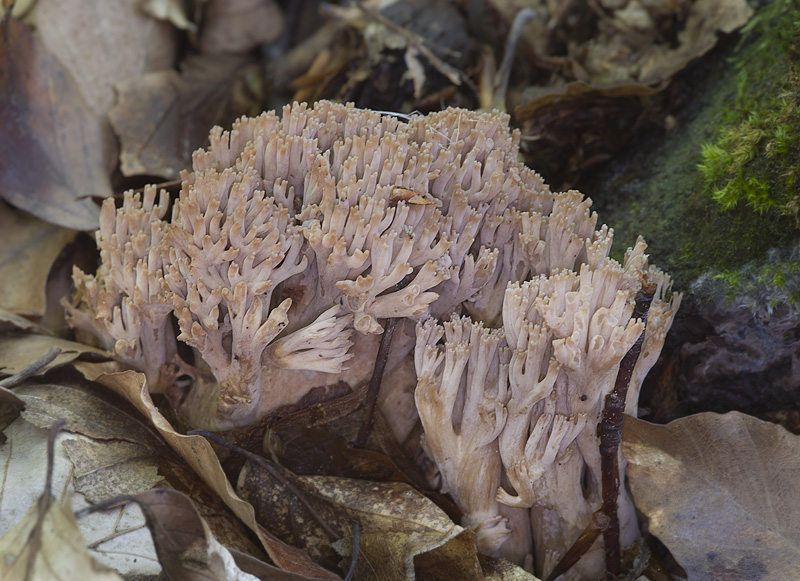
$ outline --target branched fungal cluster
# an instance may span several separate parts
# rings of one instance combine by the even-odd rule
[[[296,402],[313,387],[343,378],[354,386],[367,380],[372,369],[362,363],[375,352],[385,317],[401,318],[418,326],[393,344],[393,362],[413,359],[416,378],[384,385],[384,412],[423,423],[428,453],[438,465],[440,482],[465,512],[464,523],[477,531],[481,549],[520,562],[534,553],[537,573],[546,574],[585,526],[599,502],[599,457],[596,431],[604,396],[611,390],[621,358],[643,330],[642,322],[632,318],[633,298],[645,279],[659,284],[629,395],[629,410],[635,413],[638,388],[658,355],[681,297],[668,297],[669,277],[648,264],[643,240],[629,251],[622,266],[608,257],[614,232],[598,223],[589,201],[576,191],[552,193],[540,177],[517,160],[519,135],[508,128],[508,115],[452,109],[407,120],[323,101],[310,108],[303,103],[236,122],[230,131],[214,128],[209,149],[196,152],[168,218],[169,196],[153,187],[125,195],[121,208],[106,200],[97,237],[102,264],[94,276],[75,270],[76,295],[67,309],[72,326],[95,337],[121,360],[145,373],[151,392],[169,391],[179,370],[195,379],[179,408],[190,422],[201,427],[222,428],[250,424],[279,406]],[[637,535],[633,506],[622,489],[623,543]],[[570,575],[590,579],[603,565],[592,552]],[[396,420],[392,425],[402,438],[410,427]]]

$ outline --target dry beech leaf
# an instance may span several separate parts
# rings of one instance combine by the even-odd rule
[[[249,60],[241,55],[200,55],[187,58],[181,65],[181,73],[171,70],[148,73],[138,78],[122,81],[117,84],[118,102],[109,112],[109,119],[123,146],[120,154],[121,172],[127,176],[140,174],[155,175],[167,179],[175,179],[183,168],[191,166],[191,155],[194,150],[207,144],[209,128],[217,124],[227,124],[237,113],[232,112],[238,107],[233,102],[237,84]]]
[[[286,572],[252,557],[228,550],[215,539],[207,524],[189,498],[174,490],[154,489],[137,496],[137,503],[142,509],[153,537],[162,567],[168,578],[184,580],[216,580],[223,581],[256,580],[252,575],[257,574],[258,578],[279,581],[298,581],[307,578]]]
[[[541,581],[531,573],[503,558],[490,557],[481,555],[481,562],[483,569],[484,579],[487,581]],[[440,571],[439,577],[423,577],[426,579],[438,579],[442,581],[448,581],[449,577],[442,575]],[[415,562],[419,571],[420,566],[420,558]],[[435,556],[435,551],[431,553]]]
[[[0,230],[3,234],[4,243],[0,249],[0,296],[2,300],[2,307],[16,313],[29,316],[41,316],[45,313],[47,279],[54,261],[66,245],[74,239],[76,232],[43,222],[35,217],[12,208],[0,201]]]
[[[535,98],[516,108],[514,112],[515,119],[520,122],[533,121],[533,132],[541,131],[549,122],[565,116],[585,114],[588,107],[625,99],[639,99],[656,94],[661,89],[638,83],[632,83],[607,87],[594,87],[581,81],[575,81],[562,86],[553,86],[541,89]]]
[[[63,385],[43,383],[23,385],[15,389],[15,393],[27,404],[23,416],[25,420],[41,428],[48,428],[60,418],[66,421],[65,430],[99,440],[120,440],[143,447],[154,449],[162,445],[161,441],[157,433],[144,423],[130,406],[120,406],[116,399],[90,385]]]
[[[259,578],[274,581],[302,581],[307,577],[286,572],[251,556],[229,550],[219,543],[191,500],[185,495],[173,490],[153,489],[136,496],[137,503],[142,509],[153,538],[161,565],[167,578],[183,580],[254,581]]]
[[[331,441],[325,444],[326,447],[341,448],[341,441],[350,442],[355,440],[361,426],[366,385],[355,391],[350,391],[345,383],[315,388],[296,405],[280,408],[269,420],[270,428],[281,441],[291,448],[291,440],[301,435],[305,429],[320,429],[331,435]],[[397,442],[386,418],[377,410],[373,429],[367,442],[368,453],[348,447],[338,455],[343,463],[334,467],[332,462],[325,462],[318,450],[308,449],[289,460],[299,474],[323,474],[382,480],[389,479],[402,480],[406,479],[416,484],[419,489],[428,489],[428,483],[415,464],[409,460],[406,454]],[[399,470],[406,478],[381,478],[376,472],[390,473]],[[442,495],[435,495],[440,506],[455,506]],[[381,458],[369,455],[374,452],[381,454]],[[372,475],[367,476],[368,470],[376,470]],[[387,462],[382,459],[392,459]]]
[[[364,556],[359,559],[355,577],[368,579],[395,580],[399,581],[411,579],[438,580],[458,579],[466,581],[486,579],[478,560],[475,547],[477,540],[474,532],[468,529],[453,530],[450,535],[444,535],[433,532],[415,533],[398,533],[386,532],[365,534],[359,547]],[[536,581],[533,575],[520,578]]]
[[[152,424],[170,446],[221,499],[247,527],[256,534],[273,563],[286,571],[305,576],[310,579],[338,579],[335,575],[313,563],[303,552],[280,541],[256,523],[252,506],[237,496],[227,479],[211,446],[207,440],[199,436],[188,436],[177,433],[154,405],[146,388],[144,375],[129,371],[120,373],[106,374],[103,366],[84,362],[75,362],[74,366],[89,379],[106,386],[132,403]]]
[[[718,38],[718,32],[731,33],[745,24],[753,14],[753,10],[745,0],[698,0],[691,4],[691,10],[684,28],[678,35],[678,48],[661,53],[645,54],[641,60],[639,78],[643,82],[647,83],[669,79],[686,66],[690,61],[703,55],[716,45]]]
[[[342,437],[321,429],[293,425],[279,426],[273,433],[280,438],[281,444],[276,451],[280,459],[281,464],[298,475],[320,475],[346,477],[372,481],[389,482],[403,482],[413,486],[413,481],[400,471],[391,458],[384,454],[367,450],[355,448]]]
[[[0,448],[0,465],[5,466],[5,476],[0,482],[0,536],[4,535],[23,519],[29,507],[37,501],[46,475],[47,465],[48,430],[38,428],[21,418],[12,424],[6,431],[8,443]],[[134,505],[124,505],[115,510],[88,515],[78,521],[78,526],[88,546],[88,552],[96,561],[115,570],[122,575],[155,575],[160,571],[150,533],[146,528],[141,511]],[[60,492],[58,501],[63,507],[69,503],[74,511],[89,505],[82,495],[72,494],[72,479],[74,467],[65,450],[64,443],[79,436],[62,431],[56,438],[54,449],[54,461],[51,490]]]
[[[6,15],[0,23],[0,103],[0,125],[4,129],[0,147],[0,196],[15,206],[23,209],[46,221],[76,230],[93,230],[98,226],[99,208],[89,197],[106,197],[112,194],[109,175],[116,161],[116,145],[105,123],[96,117],[86,105],[72,77],[27,26]]]
[[[13,422],[18,418],[25,404],[20,398],[7,388],[0,386],[0,445],[4,444],[7,438],[3,431]]]
[[[0,307],[0,332],[5,332],[13,330],[20,331],[43,332],[41,328],[36,324],[29,320],[12,312]]]
[[[440,571],[438,578],[484,579],[478,558],[474,533],[454,524],[441,509],[406,484],[377,482],[325,476],[300,477],[276,467],[302,496],[302,500],[279,479],[259,465],[248,461],[240,473],[238,487],[240,494],[254,505],[258,519],[281,539],[304,548],[315,560],[332,568],[348,569],[352,552],[352,521],[358,520],[360,533],[359,554],[356,569],[356,578],[388,580],[392,579],[437,578],[433,571]]]
[[[703,55],[717,44],[719,32],[729,33],[744,25],[754,13],[745,0],[698,0],[687,4],[667,3],[661,6],[645,2],[616,3],[598,22],[598,31],[592,39],[569,50],[575,60],[569,62],[578,68],[574,73],[577,78],[587,81],[596,87],[635,83],[653,84],[668,81],[691,61]]]
[[[200,48],[202,52],[210,54],[225,53],[245,53],[263,43],[275,41],[284,30],[284,19],[280,8],[274,0],[209,0],[200,36]]]
[[[114,571],[96,563],[88,553],[73,513],[53,500],[43,503],[41,499],[30,508],[25,517],[0,540],[0,579],[7,581],[73,581],[78,578],[84,581],[121,581],[121,577]],[[41,528],[37,530],[37,523],[43,509]]]
[[[193,581],[207,580],[230,581],[256,581],[255,577],[242,572],[236,564],[230,552],[216,541],[208,526],[199,514],[188,497],[176,491],[161,489],[154,489],[137,495],[136,499],[143,512],[154,541],[159,560],[166,578]]]
[[[149,448],[129,442],[116,440],[98,442],[93,440],[82,439],[64,440],[64,446],[75,468],[73,479],[75,491],[81,493],[92,503],[98,503],[120,495],[134,495],[148,490],[164,479],[158,473],[158,460]]]
[[[44,44],[73,75],[89,108],[98,116],[105,115],[115,102],[114,84],[123,80],[134,79],[147,72],[173,68],[177,47],[177,37],[175,29],[167,23],[149,17],[139,9],[138,0],[38,0],[37,28]]]
[[[107,352],[82,344],[46,335],[38,335],[14,333],[0,334],[0,374],[13,375],[27,368],[33,363],[40,359],[52,348],[58,348],[62,351],[54,360],[39,372],[39,375],[54,367],[72,361],[83,354],[89,353],[104,357],[110,356]]]
[[[658,425],[627,417],[623,435],[623,451],[628,461],[627,474],[637,506],[649,519],[649,528],[670,550],[691,579],[724,579],[729,581],[763,579],[800,579],[800,487],[796,484],[800,470],[800,438],[780,427],[737,412],[722,415],[705,413],[676,420],[666,425]]]
[[[462,515],[450,498],[438,492],[430,490],[428,484],[416,469],[408,470],[409,461],[405,453],[396,443],[381,413],[377,415],[373,433],[383,452],[354,448],[346,439],[326,429],[308,428],[296,420],[304,416],[301,411],[300,416],[290,416],[281,422],[277,422],[266,441],[270,444],[277,444],[267,453],[276,455],[282,465],[298,475],[314,475],[335,476],[379,482],[406,483],[418,489],[445,511],[457,523]],[[336,404],[337,400],[319,404],[319,411],[325,411],[327,403]],[[332,414],[333,424],[326,424],[326,428],[337,428]],[[360,421],[360,414],[354,412],[353,417]]]
[[[218,539],[226,545],[248,554],[262,556],[263,552],[249,540],[246,529],[213,491],[198,483],[196,475],[189,466],[180,461],[172,450],[140,412],[118,395],[99,385],[77,382],[67,376],[58,384],[39,384],[22,386],[16,391],[26,403],[25,419],[40,427],[49,427],[58,418],[67,420],[67,430],[93,439],[64,441],[64,447],[75,466],[74,475],[75,490],[84,494],[91,502],[99,502],[121,494],[133,494],[147,490],[164,478],[166,485],[191,496]]]
[[[28,24],[35,25],[35,7],[37,0],[2,0],[2,7],[4,11],[10,8],[12,17],[16,19],[25,21]]]

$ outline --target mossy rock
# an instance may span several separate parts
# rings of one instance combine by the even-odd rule
[[[680,101],[673,130],[636,136],[623,152],[581,189],[593,199],[602,221],[614,227],[617,257],[641,234],[647,240],[652,261],[673,276],[676,288],[688,294],[665,350],[678,384],[680,410],[663,413],[662,420],[687,412],[740,410],[754,414],[784,408],[800,400],[800,372],[796,361],[800,343],[800,180],[800,5],[790,0],[778,0],[760,7],[749,24],[740,33],[723,39],[714,51],[682,73],[675,82]]]

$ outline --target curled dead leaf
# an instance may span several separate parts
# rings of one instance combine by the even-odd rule
[[[41,522],[41,528],[37,530],[41,510],[38,504],[33,505],[24,519],[20,522],[0,540],[0,578],[9,581],[71,581],[78,579],[85,581],[121,581],[122,579],[117,573],[96,563],[89,554],[73,513],[55,501],[47,502]],[[32,542],[34,535],[38,535],[37,542]]]
[[[0,249],[0,297],[2,297],[2,307],[19,314],[30,316],[42,316],[45,310],[46,296],[46,284],[53,262],[66,245],[75,238],[76,232],[41,221],[33,216],[13,209],[0,201],[0,232],[3,232],[4,243]]]
[[[73,513],[53,498],[53,479],[55,460],[55,443],[63,423],[59,420],[50,430],[47,440],[47,456],[43,491],[22,519],[0,539],[0,579],[11,581],[66,581],[77,578],[93,581],[117,581],[122,580],[117,573],[97,563],[89,554]],[[0,492],[4,492],[5,477]]]
[[[119,373],[106,374],[103,366],[77,361],[74,366],[89,379],[102,384],[132,403],[155,428],[168,444],[221,499],[247,527],[255,533],[273,563],[284,570],[314,579],[337,579],[336,575],[315,564],[305,553],[280,541],[256,522],[252,506],[237,496],[227,478],[212,447],[205,438],[198,436],[188,436],[177,433],[153,403],[145,384],[144,375],[130,371]]]
[[[46,221],[76,230],[94,230],[98,225],[99,209],[90,197],[108,197],[112,192],[109,175],[116,161],[116,146],[108,126],[88,108],[70,74],[33,34],[27,26],[13,19],[6,13],[0,24],[0,92],[0,124],[5,130],[0,144],[0,196],[12,204]]]
[[[118,100],[107,116],[121,142],[120,169],[125,176],[140,174],[153,175],[175,180],[183,168],[191,166],[191,155],[196,148],[206,146],[209,126],[228,123],[245,109],[244,105],[235,101],[249,61],[245,56],[233,54],[191,56],[181,63],[181,73],[171,69],[147,73],[139,77],[119,82],[116,86]]]
[[[165,22],[152,18],[141,10],[139,0],[119,0],[112,2],[101,0],[37,0],[37,28],[44,44],[72,74],[87,105],[98,116],[105,115],[115,102],[114,85],[122,80],[134,79],[147,72],[173,68],[178,40],[175,29]]]
[[[800,471],[800,438],[780,427],[737,412],[722,415],[705,413],[676,420],[666,425],[656,425],[627,416],[625,423],[622,448],[628,462],[627,475],[637,507],[648,517],[650,531],[667,546],[691,579],[721,579],[736,580],[800,578],[800,489],[797,485],[797,475]]]

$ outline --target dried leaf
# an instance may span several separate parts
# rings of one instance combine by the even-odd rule
[[[154,405],[145,386],[144,375],[129,371],[121,373],[105,374],[102,366],[77,361],[74,366],[88,378],[107,386],[132,403],[148,419],[170,446],[222,500],[248,528],[255,532],[273,562],[284,570],[303,575],[313,579],[336,579],[335,575],[316,565],[303,552],[280,541],[266,531],[256,523],[252,506],[244,501],[236,495],[226,477],[212,448],[207,440],[198,436],[187,436],[177,433]]]
[[[560,190],[573,187],[575,180],[585,172],[605,162],[625,145],[633,129],[645,119],[660,119],[658,93],[664,88],[637,83],[628,83],[606,87],[594,87],[579,80],[565,85],[531,89],[527,92],[529,97],[535,94],[532,99],[515,109],[515,117],[522,123],[528,140],[528,161],[532,167],[545,168],[550,181]]]
[[[0,445],[5,443],[7,439],[6,435],[2,432],[18,418],[25,404],[19,397],[5,387],[0,386]]]
[[[5,242],[0,250],[0,294],[4,308],[16,313],[29,316],[42,316],[45,310],[46,296],[46,285],[49,273],[56,258],[66,245],[75,238],[75,232],[42,221],[25,213],[15,210],[0,201],[0,228]]]
[[[249,461],[240,473],[238,488],[240,494],[254,505],[258,519],[281,539],[303,548],[317,561],[331,567],[348,568],[352,551],[352,521],[359,521],[360,539],[356,578],[402,579],[424,578],[429,579],[484,579],[477,556],[475,534],[454,524],[441,509],[406,484],[377,482],[324,476],[299,477],[282,468],[275,467],[284,476],[280,479],[262,466]]]
[[[0,332],[4,332],[13,330],[18,331],[37,331],[42,332],[42,330],[33,322],[12,312],[0,307]]]
[[[132,406],[118,395],[99,385],[76,383],[73,378],[64,377],[59,384],[40,384],[20,386],[16,391],[27,404],[24,418],[41,427],[48,427],[59,418],[68,420],[66,429],[90,438],[64,442],[64,447],[74,465],[74,484],[77,491],[82,493],[92,502],[100,502],[121,494],[133,494],[147,490],[163,479],[165,484],[190,496],[197,505],[216,537],[227,545],[260,558],[264,553],[248,539],[246,529],[213,492],[197,481],[196,475],[187,465],[180,461],[143,416]]]
[[[31,24],[35,23],[35,7],[37,0],[2,0],[2,8],[5,10],[10,8],[12,17],[16,19],[25,21],[27,24]]]
[[[200,36],[200,50],[206,54],[228,53],[244,53],[264,43],[275,41],[284,30],[284,19],[280,8],[274,0],[210,0],[206,9],[205,18]]]
[[[248,62],[245,57],[237,55],[201,56],[189,57],[181,66],[182,73],[171,70],[148,73],[140,77],[120,82],[116,86],[119,98],[116,104],[109,112],[109,119],[122,144],[120,159],[122,173],[127,176],[141,174],[156,175],[166,179],[177,179],[180,170],[191,165],[191,154],[197,148],[206,145],[210,126],[229,122],[241,112],[234,100],[237,84]]]
[[[632,83],[656,84],[668,81],[694,59],[704,54],[716,45],[719,32],[729,33],[744,25],[754,13],[745,0],[699,0],[687,3],[655,3],[633,0],[625,3],[609,2],[604,4],[604,13],[595,15],[592,24],[583,13],[584,28],[590,29],[594,23],[595,31],[590,38],[582,38],[588,34],[570,26],[570,16],[560,20],[560,35],[568,35],[574,38],[568,51],[570,57],[563,62],[571,72],[572,78],[584,80],[596,87]],[[579,6],[564,4],[565,8],[577,21]],[[550,40],[558,36],[550,33]]]
[[[719,32],[730,33],[744,25],[753,16],[753,10],[745,0],[698,0],[692,4],[684,29],[678,35],[678,47],[673,50],[660,50],[655,48],[648,54],[643,55],[640,66],[639,78],[640,82],[651,83],[670,78],[686,66],[690,61],[703,55],[716,45]]]
[[[393,461],[387,455],[367,450],[354,448],[343,438],[324,430],[299,426],[294,423],[276,429],[275,435],[280,437],[281,443],[279,457],[282,465],[299,475],[319,475],[336,476],[383,482],[403,482],[413,486],[413,481],[400,471]]]
[[[487,581],[540,581],[537,577],[520,567],[513,564],[508,560],[500,558],[481,556],[481,564],[483,569],[484,577]]]
[[[6,15],[0,23],[0,111],[0,125],[5,129],[0,147],[0,196],[12,204],[29,212],[46,221],[77,230],[96,229],[99,217],[99,209],[89,196],[108,197],[112,192],[108,174],[116,161],[116,146],[106,125],[89,110],[71,76],[25,25]]]
[[[258,578],[279,581],[300,581],[308,578],[304,576],[288,573],[251,556],[232,551],[221,545],[211,532],[207,523],[187,496],[176,491],[161,489],[154,489],[140,494],[135,498],[145,515],[154,540],[160,561],[168,578],[184,580],[202,580],[237,581],[254,580]]]
[[[254,439],[260,445],[262,441],[279,457],[286,467],[300,475],[328,475],[379,481],[407,482],[421,491],[456,520],[460,519],[460,511],[448,497],[429,489],[428,481],[398,443],[387,420],[380,411],[376,411],[375,422],[365,449],[357,449],[348,444],[356,439],[363,420],[364,393],[367,385],[356,391],[350,391],[346,383],[341,383],[313,389],[297,404],[280,408],[265,421],[269,426],[268,437],[264,439],[264,427],[259,427],[223,434],[223,438],[251,450],[257,450],[260,446],[253,446]]]
[[[97,564],[88,554],[73,514],[52,497],[56,458],[56,440],[59,434],[60,423],[48,433],[46,447],[46,465],[43,492],[31,503],[26,515],[0,541],[0,578],[24,581],[73,579],[78,576],[94,579],[114,580],[120,578],[115,572]],[[5,493],[6,479],[4,475],[0,492]]]
[[[89,553],[96,561],[125,575],[156,575],[160,571],[150,535],[144,525],[144,518],[136,506],[126,505],[112,512],[96,513],[80,519],[78,525],[83,536],[89,544]],[[5,468],[5,474],[0,484],[0,535],[4,534],[23,519],[28,507],[36,501],[46,474],[48,432],[20,419],[7,429],[8,443],[0,448],[0,462]],[[89,505],[81,495],[71,495],[71,483],[74,467],[64,449],[64,444],[77,436],[62,431],[55,441],[55,459],[51,490],[63,491],[59,502],[63,505],[69,502],[75,510]]]
[[[356,578],[372,578],[401,581],[418,578],[444,581],[448,579],[473,580],[477,581],[485,579],[475,551],[476,536],[472,530],[459,528],[446,535],[434,532],[412,533],[403,532],[397,533],[387,532],[364,535],[360,545],[363,556],[359,560],[356,570]]]
[[[140,494],[136,498],[145,515],[146,521],[155,542],[156,550],[166,578],[183,580],[256,581],[255,577],[244,573],[239,569],[227,549],[218,543],[188,497],[176,491],[161,489],[154,489]]]
[[[99,440],[123,440],[132,444],[153,448],[161,446],[161,441],[157,434],[141,420],[137,412],[129,406],[124,406],[114,397],[109,397],[93,386],[83,385],[29,384],[20,387],[14,390],[26,404],[26,410],[22,413],[25,420],[41,428],[48,428],[60,418],[66,421],[66,430]]]
[[[629,462],[627,472],[637,507],[649,518],[650,531],[668,547],[691,579],[751,580],[756,579],[800,579],[800,489],[797,485],[797,476],[800,472],[800,438],[780,427],[737,412],[722,415],[705,413],[673,421],[667,425],[657,425],[627,417],[623,436],[623,451]]]
[[[13,375],[25,369],[41,358],[53,347],[61,349],[60,354],[47,366],[38,373],[43,373],[49,369],[71,361],[83,354],[90,353],[105,357],[109,356],[106,352],[86,345],[50,336],[14,333],[8,333],[0,336],[0,374]]]
[[[138,0],[119,0],[112,2],[101,0],[38,0],[37,29],[45,46],[54,54],[75,79],[85,101],[92,112],[100,117],[109,111],[115,101],[114,85],[120,81],[137,78],[147,72],[173,68],[177,47],[176,30],[167,23],[149,17],[139,9]]]
[[[66,440],[63,445],[75,467],[73,478],[76,492],[83,494],[91,503],[98,503],[120,495],[133,495],[149,490],[164,478],[158,474],[158,460],[147,447],[129,442],[114,440],[101,442],[84,439]]]
[[[602,104],[604,100],[637,99],[654,95],[661,89],[639,83],[624,84],[607,87],[594,87],[582,82],[577,81],[561,86],[553,86],[537,91],[537,96],[514,110],[515,119],[521,122],[530,121],[535,121],[534,128],[546,125],[548,117],[553,119],[577,114],[593,104],[596,108],[598,103]]]
[[[84,541],[72,512],[51,499],[48,503],[35,503],[30,509],[24,519],[0,540],[0,577],[6,581],[71,581],[78,579],[85,581],[121,581],[121,577],[115,572],[96,563],[88,553]],[[36,528],[41,509],[44,509],[41,528]]]

